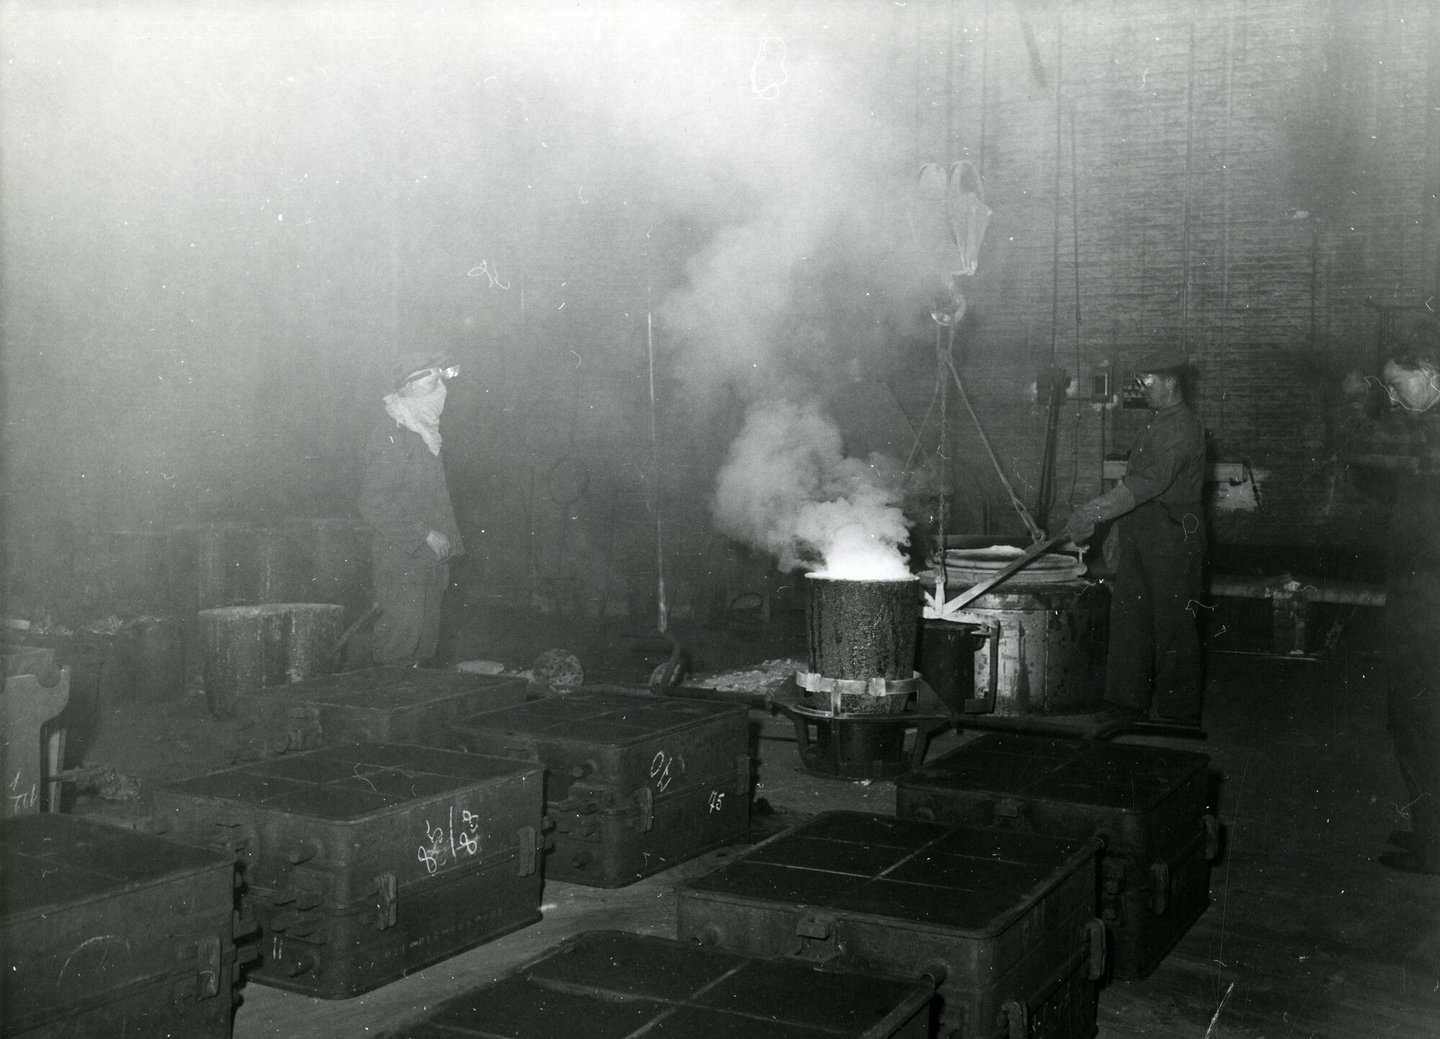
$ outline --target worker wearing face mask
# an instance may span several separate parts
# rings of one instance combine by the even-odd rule
[[[1146,405],[1153,413],[1129,453],[1125,476],[1114,488],[1074,509],[1065,530],[1078,544],[1091,539],[1099,523],[1118,519],[1118,561],[1112,586],[1105,691],[1105,721],[1141,721],[1154,710],[1161,722],[1199,726],[1203,677],[1195,607],[1201,599],[1206,540],[1201,501],[1206,462],[1205,432],[1184,398],[1185,360],[1166,357],[1141,365],[1134,374]]]
[[[1421,321],[1404,338],[1382,367],[1382,386],[1390,404],[1389,412],[1354,440],[1345,455],[1348,464],[1386,472],[1394,478],[1395,496],[1387,535],[1385,624],[1388,727],[1407,797],[1398,814],[1410,824],[1389,835],[1396,848],[1378,857],[1385,866],[1411,873],[1440,874],[1440,697],[1440,321]],[[1364,382],[1354,383],[1357,398],[1365,393]]]
[[[422,355],[404,357],[391,370],[395,389],[383,398],[384,411],[366,440],[360,514],[372,529],[372,582],[378,611],[371,645],[374,664],[416,665],[434,656],[439,638],[441,602],[449,581],[449,562],[464,552],[451,503],[441,454],[442,440],[439,423],[446,399],[447,381],[459,373],[448,355]]]

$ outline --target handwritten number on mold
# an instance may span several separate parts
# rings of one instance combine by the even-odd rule
[[[502,278],[497,271],[491,271],[489,261],[483,259],[481,263],[467,271],[467,277],[475,278],[484,277],[488,279],[488,287],[510,290],[510,283]]]
[[[417,848],[417,860],[425,864],[427,873],[434,874],[449,861],[458,861],[462,856],[474,856],[480,852],[479,833],[480,816],[461,808],[458,830],[455,809],[453,805],[449,810],[446,824],[432,826],[428,818],[425,823],[425,841]]]
[[[788,81],[788,74],[785,68],[785,62],[787,50],[784,40],[780,37],[766,36],[761,38],[757,54],[750,73],[752,90],[757,97],[764,100],[773,100],[778,96],[780,88]]]

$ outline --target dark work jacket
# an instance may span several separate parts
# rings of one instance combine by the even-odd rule
[[[1440,576],[1440,406],[1427,413],[1413,416],[1394,410],[1355,434],[1343,455],[1348,464],[1390,472],[1395,480],[1395,501],[1391,512],[1387,548],[1387,571],[1391,585],[1424,572]]]
[[[1205,432],[1199,420],[1187,405],[1182,402],[1155,411],[1137,438],[1130,453],[1123,482],[1142,509],[1150,502],[1173,522],[1181,523],[1187,514],[1199,518],[1206,465]]]
[[[464,549],[454,515],[442,460],[431,452],[418,434],[398,424],[386,413],[371,431],[366,441],[362,487],[359,505],[361,516],[373,528],[375,540],[414,555],[429,551],[424,541],[431,530],[439,531],[450,540],[452,557],[463,554]]]

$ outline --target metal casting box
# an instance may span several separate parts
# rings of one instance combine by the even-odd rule
[[[231,856],[72,816],[44,812],[0,822],[0,946],[3,950],[3,974],[0,978],[0,1034],[29,1039],[95,1038],[169,1034],[205,1039],[230,1037],[237,970],[234,939],[235,865]]]
[[[1146,977],[1209,906],[1209,869],[1219,850],[1220,826],[1209,810],[1209,756],[1195,752],[1018,734],[987,734],[948,753],[896,780],[898,816],[928,821],[987,826],[1072,837],[1096,836],[1104,845],[1100,857],[1100,913],[1110,935],[1113,976],[1123,978]]]
[[[749,831],[750,770],[748,709],[741,705],[623,693],[582,691],[477,715],[452,730],[467,751],[543,763],[546,770],[546,814],[555,827],[544,865],[547,878],[598,887],[622,886],[739,839]]]
[[[155,792],[155,826],[179,839],[225,847],[237,856],[243,881],[242,901],[260,927],[259,961],[246,975],[256,982],[324,998],[351,997],[539,920],[540,875],[537,856],[542,814],[542,773],[537,765],[415,746],[360,744],[279,757],[168,785]]]
[[[858,812],[830,812],[760,843],[728,865],[679,886],[677,937],[755,957],[796,957],[840,969],[905,977],[932,971],[944,980],[938,990],[941,1031],[963,1037],[1086,1037],[1096,1034],[1095,982],[1103,973],[1104,931],[1095,915],[1097,842],[928,823]]]
[[[523,703],[527,693],[524,679],[399,666],[379,666],[363,670],[320,676],[288,685],[268,687],[240,697],[241,716],[262,730],[277,728],[318,734],[318,746],[358,742],[427,743],[445,734],[448,726],[469,715]]]
[[[449,1000],[421,1022],[392,1033],[390,1039],[455,1039],[504,1036],[514,1039],[551,1039],[556,1036],[616,1037],[642,1035],[650,1039],[901,1039],[925,1039],[929,1034],[933,982],[903,980],[829,969],[795,959],[759,960],[665,938],[608,931],[583,933],[488,986]]]

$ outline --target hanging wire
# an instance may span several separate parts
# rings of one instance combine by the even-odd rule
[[[1080,257],[1078,211],[1079,206],[1078,189],[1078,169],[1076,135],[1076,105],[1072,99],[1069,110],[1070,122],[1072,243],[1073,253],[1075,303],[1075,379],[1079,380],[1082,361],[1082,323]],[[1066,506],[1073,505],[1078,479],[1080,448],[1080,431],[1083,407],[1077,396],[1073,434],[1072,481]]]
[[[990,6],[989,0],[985,2],[982,14],[981,53],[980,129],[979,162],[980,169],[986,169],[986,131],[987,127],[986,116],[988,104],[987,92],[989,21]]]
[[[953,358],[945,358],[945,365],[957,389],[958,394],[974,425],[999,479],[1009,498],[1012,505],[1035,542],[1044,541],[1044,533],[1035,522],[1029,511],[1015,492],[1007,477],[983,427],[970,401],[959,373],[953,362]]]
[[[1050,367],[1054,369],[1058,361],[1058,321],[1060,272],[1059,267],[1061,215],[1061,171],[1063,151],[1063,92],[1063,19],[1057,29],[1055,108],[1055,158],[1052,189],[1054,198],[1052,228],[1052,307]]]
[[[947,328],[947,347],[942,351],[942,329],[937,323],[936,332],[937,388],[939,396],[939,436],[937,442],[937,452],[941,468],[941,479],[937,513],[938,532],[936,550],[938,574],[941,588],[948,583],[946,561],[950,473],[948,403],[948,382],[945,377],[945,369],[953,355],[955,328],[956,321],[952,321]]]
[[[1183,230],[1182,241],[1181,342],[1183,347],[1188,350],[1189,342],[1188,328],[1190,312],[1191,208],[1194,173],[1193,157],[1195,130],[1195,75],[1196,55],[1195,24],[1192,16],[1189,28],[1189,52],[1186,93],[1186,135]]]
[[[655,368],[652,312],[647,308],[646,330],[650,409],[650,437],[652,484],[656,544],[658,630],[662,635],[668,630],[668,608],[666,590],[657,427],[657,398],[655,384]]]

